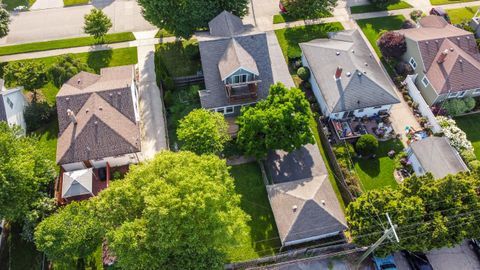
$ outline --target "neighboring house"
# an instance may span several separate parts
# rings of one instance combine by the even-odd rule
[[[234,116],[239,114],[242,106],[254,104],[258,101],[267,97],[270,85],[274,83],[266,33],[255,32],[251,26],[244,25],[240,18],[228,12],[224,11],[209,22],[209,33],[198,33],[199,46],[206,90],[199,91],[201,104],[203,108],[222,113],[226,116]]]
[[[317,145],[308,144],[295,151],[288,153],[281,151],[272,152],[267,158],[267,170],[274,184],[267,186],[268,195],[275,219],[280,238],[283,246],[295,245],[328,237],[340,235],[347,229],[345,217],[329,179],[328,173]]]
[[[423,175],[429,172],[437,179],[442,178],[449,174],[457,174],[458,172],[467,171],[468,169],[460,156],[457,152],[449,143],[446,137],[430,137],[417,141],[413,142],[407,150],[408,159],[417,175]]]
[[[338,119],[354,117],[372,116],[382,111],[389,111],[393,105],[400,102],[389,79],[372,54],[358,30],[345,31],[329,33],[329,39],[317,39],[301,44],[303,65],[310,69],[311,75],[309,80],[316,98],[324,115],[333,119]]]
[[[429,106],[449,98],[461,98],[469,96],[476,96],[480,95],[480,55],[473,33],[464,30],[447,23],[444,18],[437,16],[427,16],[419,20],[419,28],[397,30],[406,37],[407,51],[403,56],[403,60],[409,63],[414,70],[416,77],[416,85]]]
[[[135,79],[134,66],[120,66],[122,67],[105,68],[101,70],[100,75],[84,72],[77,74],[62,86],[56,98],[59,126],[59,134],[56,159],[64,171],[80,170],[92,167],[96,168],[115,167],[139,162],[137,154],[141,151],[141,141],[139,125],[140,117],[138,107],[138,96]]]
[[[22,92],[23,88],[22,87],[18,87],[11,89],[7,89],[4,85],[4,80],[0,80],[0,121],[5,121],[11,126],[16,125],[21,127],[26,132],[26,125],[24,117],[24,111],[27,104],[26,100]]]

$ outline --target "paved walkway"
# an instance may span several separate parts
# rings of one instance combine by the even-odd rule
[[[63,0],[36,0],[34,4],[30,7],[30,10],[36,10],[54,8],[63,8]]]
[[[157,31],[149,31],[147,32],[138,32],[134,33],[139,42],[138,47],[138,62],[139,80],[138,84],[139,98],[139,103],[141,118],[141,123],[142,147],[141,160],[152,159],[157,152],[168,148],[166,130],[166,121],[164,113],[164,106],[160,91],[156,83],[156,78],[154,58],[155,48],[151,41]]]
[[[267,40],[269,51],[272,69],[273,78],[274,82],[279,82],[283,83],[286,87],[295,87],[294,82],[289,72],[288,67],[285,62],[285,59],[280,46],[277,38],[274,31],[269,31],[271,32],[267,32]]]

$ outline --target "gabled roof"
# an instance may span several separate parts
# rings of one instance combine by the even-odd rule
[[[240,34],[244,31],[244,26],[242,20],[238,17],[227,11],[223,11],[213,19],[209,23],[209,28],[211,36],[227,37],[231,37]]]
[[[456,174],[462,171],[467,171],[468,169],[458,154],[445,137],[427,137],[429,138],[414,142],[410,146],[412,151],[415,155],[423,168],[426,172],[431,172],[436,179],[442,178],[449,174]]]
[[[100,76],[83,72],[76,75],[63,85],[57,96],[57,110],[59,121],[59,137],[57,145],[57,164],[64,164],[104,158],[138,152],[140,151],[140,131],[136,118],[131,88],[134,77],[133,65],[102,70]],[[69,110],[75,115],[76,125],[68,115]]]
[[[258,76],[259,73],[256,62],[250,54],[233,38],[232,38],[226,48],[225,51],[218,64],[218,68],[221,76],[221,79],[224,80],[238,70],[242,68]]]
[[[334,191],[328,178],[328,173],[317,145],[308,144],[290,153],[279,151],[272,152],[269,156],[267,161],[269,173],[275,184],[267,186],[270,202],[282,243],[294,241],[340,232],[347,228],[344,215]]]
[[[366,108],[371,107],[394,104],[400,102],[391,83],[382,69],[373,56],[367,45],[358,30],[351,30],[342,32],[330,33],[329,39],[318,39],[305,43],[300,44],[303,54],[307,61],[312,74],[318,85],[329,110],[332,113]],[[340,80],[335,80],[334,76],[338,67],[343,69]]]
[[[479,77],[480,73],[480,56],[473,33],[464,30],[447,23],[441,16],[431,16],[423,17],[420,21],[421,28],[417,28],[397,30],[398,32],[404,34],[406,38],[415,41],[422,58],[422,65],[428,79],[437,93],[441,94],[451,91],[460,91],[480,88],[480,80],[473,79]],[[447,50],[448,54],[443,63],[437,63],[442,53]]]

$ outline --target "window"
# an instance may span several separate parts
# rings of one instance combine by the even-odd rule
[[[417,65],[417,64],[415,60],[412,56],[409,61],[409,64],[413,67],[411,68],[416,69]]]
[[[480,88],[476,89],[475,89],[473,93],[474,94],[480,94]]]
[[[364,109],[361,109],[357,110],[358,113],[360,113],[364,111]]]
[[[226,107],[226,114],[230,114],[234,112],[234,107],[232,106],[228,106],[230,107]]]
[[[462,97],[465,96],[466,92],[467,91],[462,91],[461,93],[460,91],[458,97]]]
[[[217,108],[216,111],[220,113],[225,114],[225,108]]]
[[[450,93],[448,96],[448,98],[454,98],[458,96],[459,94],[459,92],[452,92],[454,93]]]
[[[233,78],[233,83],[235,84],[240,83],[244,83],[248,81],[248,74],[241,74],[239,75],[234,75]]]
[[[429,85],[429,81],[427,77],[425,75],[422,80],[422,84],[426,87]]]
[[[14,105],[13,103],[10,99],[10,98],[7,97],[7,103],[12,110]]]

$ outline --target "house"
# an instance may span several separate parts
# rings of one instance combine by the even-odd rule
[[[272,68],[266,33],[256,31],[253,27],[243,24],[240,18],[226,11],[224,11],[209,22],[209,32],[197,34],[206,89],[199,91],[200,101],[203,108],[222,113],[226,116],[234,116],[239,114],[241,107],[254,104],[258,101],[267,97],[270,85],[274,83]]]
[[[5,121],[11,126],[16,125],[20,127],[26,132],[26,123],[24,117],[24,111],[27,104],[26,100],[22,92],[23,88],[22,87],[18,87],[10,89],[7,89],[4,84],[4,80],[0,79],[0,121]]]
[[[308,144],[290,153],[278,150],[269,154],[267,161],[267,171],[274,183],[266,187],[281,241],[283,246],[289,246],[334,236],[342,236],[343,231],[347,229],[345,217],[329,179],[328,172],[317,145]]]
[[[138,154],[141,150],[141,141],[139,125],[140,117],[138,107],[138,96],[135,78],[134,66],[120,66],[122,67],[105,68],[100,71],[100,75],[85,72],[81,72],[73,77],[62,86],[56,98],[59,127],[59,136],[57,146],[56,160],[64,172],[94,168],[116,167],[138,162]]]
[[[320,106],[323,115],[333,119],[342,119],[354,117],[373,116],[381,112],[389,111],[393,105],[400,102],[397,96],[393,85],[372,54],[358,30],[349,30],[338,32],[332,32],[327,39],[317,39],[300,44],[302,52],[302,62],[304,66],[309,68],[311,75],[309,81],[311,83],[313,92]]]
[[[456,174],[463,171],[467,171],[468,169],[460,156],[455,149],[451,146],[446,137],[430,137],[413,142],[407,150],[408,159],[417,175],[423,175],[429,172],[437,179],[442,178],[449,174]]]
[[[416,79],[415,84],[429,106],[433,105],[449,98],[461,98],[469,96],[476,96],[480,95],[480,54],[473,33],[464,30],[456,27],[448,23],[443,17],[437,16],[427,16],[419,20],[419,28],[397,30],[406,37],[407,51],[403,56],[403,60],[409,63],[415,72]]]

